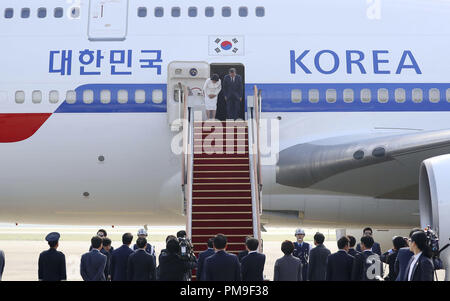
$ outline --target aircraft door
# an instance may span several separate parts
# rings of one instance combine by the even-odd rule
[[[184,106],[184,99],[186,99],[189,106],[202,110],[204,101],[203,90],[203,86],[206,80],[210,75],[210,67],[207,62],[193,61],[189,62],[185,61],[175,61],[170,63],[168,67],[167,94],[167,105],[168,123],[172,131],[179,131],[182,126],[182,122]]]
[[[104,41],[125,40],[127,33],[128,0],[90,0],[89,7],[89,13],[88,36],[89,40],[94,41],[102,40]]]

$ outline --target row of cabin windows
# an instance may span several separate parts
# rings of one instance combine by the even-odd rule
[[[64,14],[64,10],[62,7],[58,7],[53,9],[53,17],[56,18],[62,18]],[[31,14],[31,9],[29,8],[22,8],[20,11],[20,17],[23,18],[30,18]],[[47,17],[47,8],[43,7],[37,9],[37,17],[42,19]],[[4,18],[9,19],[13,18],[14,16],[14,9],[12,8],[6,8],[4,11]],[[77,17],[77,13],[79,16],[79,8],[74,8],[71,12],[72,17]]]
[[[385,88],[378,88],[376,97],[379,103],[387,103],[389,100],[389,91]],[[428,90],[428,98],[431,103],[438,103],[440,100],[440,90],[436,88],[432,88]],[[397,88],[394,92],[394,98],[397,103],[404,103],[406,100],[406,90],[402,88]],[[412,89],[412,101],[416,103],[421,103],[424,98],[424,94],[423,90],[419,88]],[[355,94],[353,89],[343,89],[343,101],[346,103],[352,103],[355,99]],[[362,89],[360,92],[360,98],[362,103],[370,103],[372,99],[372,93],[370,89]],[[336,89],[326,89],[325,98],[328,103],[335,103],[337,100],[337,93]],[[317,103],[319,100],[319,89],[308,89],[308,99],[310,103]],[[291,92],[291,101],[294,103],[300,103],[302,100],[302,90],[298,89],[293,89]],[[450,102],[450,88],[446,90],[446,98],[447,102]]]
[[[198,17],[198,7],[189,7],[187,10],[187,15],[190,17]],[[221,17],[231,17],[232,13],[231,7],[222,7],[221,12]],[[154,7],[154,17],[164,17],[164,7]],[[171,7],[171,17],[181,17],[181,7]],[[205,7],[204,13],[205,17],[214,17],[215,14],[214,7]],[[247,7],[238,7],[238,15],[241,17],[248,17],[249,12]],[[255,15],[258,17],[265,17],[265,7],[255,7]],[[137,15],[142,18],[147,17],[147,7],[139,7],[137,11]]]
[[[134,94],[134,99],[136,104],[141,104],[145,103],[147,94],[145,90],[136,90]],[[151,97],[152,102],[158,104],[163,102],[163,91],[159,89],[154,89],[156,90],[152,90]],[[89,104],[93,103],[94,99],[94,91],[89,89],[83,91],[82,98],[83,103]],[[129,99],[129,94],[127,90],[119,90],[117,93],[117,101],[122,104],[128,103]],[[111,101],[111,90],[100,90],[100,102],[104,104],[109,104]],[[53,90],[48,93],[48,101],[53,104],[57,104],[60,100],[60,96],[59,91]],[[38,90],[32,91],[32,95],[31,99],[33,103],[37,104],[43,102],[43,95],[42,91]],[[73,89],[66,92],[65,99],[67,103],[72,104],[76,103],[76,93]],[[21,90],[22,91],[16,91],[15,96],[15,102],[22,105],[25,101],[25,92]]]

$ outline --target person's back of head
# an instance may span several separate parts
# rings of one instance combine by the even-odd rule
[[[258,239],[251,237],[246,240],[246,245],[250,252],[251,251],[256,251],[259,245],[259,243]]]
[[[167,235],[165,242],[166,240],[166,244],[169,240],[173,239],[177,240],[177,237],[173,235],[169,235],[168,237]]]
[[[350,248],[354,248],[356,244],[356,238],[353,236],[349,235],[347,236],[349,240],[349,246]]]
[[[288,240],[284,240],[286,241],[283,241],[281,246],[281,250],[285,255],[289,255],[293,253],[295,247],[294,246],[293,242]]]
[[[210,240],[209,238],[207,244],[208,248],[213,248],[214,246],[214,238],[210,238]]]
[[[425,256],[430,258],[432,256],[432,252],[430,246],[428,245],[428,241],[427,234],[423,231],[418,231],[411,235],[411,243],[415,243],[414,244]]]
[[[365,249],[371,249],[374,243],[374,239],[370,236],[366,235],[361,237],[361,246],[362,248],[364,244]]]
[[[393,246],[395,250],[400,250],[402,248],[407,246],[406,242],[403,237],[399,236],[397,236],[393,238]]]
[[[225,235],[221,234],[217,234],[214,239],[214,240],[213,244],[215,249],[220,250],[224,250],[226,247],[227,243],[227,239]]]
[[[133,237],[134,236],[130,233],[126,233],[124,234],[123,234],[122,238],[122,242],[124,245],[128,245],[128,246],[132,243]]]
[[[410,231],[409,236],[410,239],[414,233],[417,232],[423,232],[423,229],[419,228],[414,228]]]
[[[48,244],[50,247],[51,248],[57,248],[58,246],[59,241],[49,241]]]
[[[98,249],[102,247],[103,239],[101,237],[97,236],[93,236],[91,239],[91,245],[93,249]]]
[[[181,249],[179,243],[177,239],[169,239],[166,244],[166,251],[171,254],[175,254],[179,253]]]
[[[322,233],[318,232],[314,235],[314,241],[319,245],[323,244],[325,239],[325,237]]]
[[[349,247],[349,241],[348,237],[344,236],[345,237],[342,237],[337,241],[338,249],[343,250],[341,249],[345,249],[348,245]]]
[[[187,234],[185,230],[181,230],[179,231],[178,231],[176,235],[178,239],[179,238],[184,238],[188,235]]]
[[[136,244],[139,249],[142,249],[146,247],[147,243],[147,239],[144,237],[140,237],[136,240]]]
[[[105,236],[102,240],[103,247],[107,247],[111,246],[112,242],[111,239],[110,239],[106,237]]]

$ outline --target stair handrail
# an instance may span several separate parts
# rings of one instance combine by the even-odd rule
[[[260,161],[259,156],[259,107],[258,90],[256,86],[254,86],[254,99],[253,104],[248,103],[247,118],[248,127],[249,131],[248,135],[249,153],[250,172],[252,196],[252,209],[253,219],[254,237],[260,241],[259,247],[261,252],[262,249],[260,216],[262,211],[261,210],[260,179],[259,170]],[[251,148],[252,152],[249,152]]]

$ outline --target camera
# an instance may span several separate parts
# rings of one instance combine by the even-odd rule
[[[440,252],[439,249],[439,239],[436,233],[432,230],[430,226],[427,226],[424,230],[425,233],[427,237],[427,244],[430,248],[432,252],[432,257],[434,258],[438,257]]]
[[[191,261],[193,257],[195,257],[192,243],[189,238],[183,237],[178,237],[178,239],[180,247],[180,257],[184,260]]]

